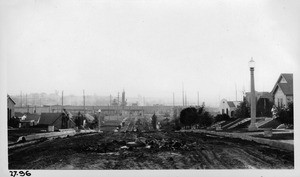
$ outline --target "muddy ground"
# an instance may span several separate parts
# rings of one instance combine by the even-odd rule
[[[120,132],[116,133],[110,132],[106,132],[102,134],[81,135],[53,140],[46,140],[33,145],[16,149],[9,150],[9,169],[246,169],[250,168],[261,169],[290,169],[294,168],[294,153],[290,151],[285,151],[256,143],[242,140],[213,136],[201,133],[165,132]]]

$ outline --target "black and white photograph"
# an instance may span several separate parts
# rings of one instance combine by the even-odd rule
[[[0,2],[0,14],[1,138],[1,176],[17,177],[22,176],[171,176],[246,176],[261,177],[272,176],[287,177],[299,175],[298,126],[299,109],[300,23],[300,1],[296,0],[172,0],[5,0]]]

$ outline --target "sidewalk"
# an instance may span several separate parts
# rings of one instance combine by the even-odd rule
[[[210,130],[202,130],[196,129],[198,130],[181,130],[179,131],[186,132],[205,133],[215,135],[227,137],[232,138],[239,138],[244,140],[253,141],[261,144],[265,144],[274,147],[287,150],[294,151],[294,140],[274,140],[270,139],[262,138],[251,136],[252,135],[257,135],[265,133],[263,132],[240,132],[242,133],[236,132],[218,132]],[[273,134],[282,133],[293,133],[293,130],[288,130],[286,131],[280,132],[274,131]]]

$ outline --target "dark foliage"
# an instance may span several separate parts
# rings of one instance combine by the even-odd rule
[[[180,114],[180,121],[183,125],[188,126],[194,125],[196,124],[202,127],[206,127],[211,125],[213,122],[213,117],[211,116],[209,112],[205,111],[205,110],[204,106],[202,106],[196,109],[195,107],[191,107],[183,109]]]
[[[170,119],[172,120],[165,121],[166,119],[163,121],[161,121],[161,129],[166,131],[170,131],[179,130],[181,129],[182,125],[180,122],[179,118],[174,118],[176,119]]]
[[[235,111],[235,114],[234,114],[236,118],[246,118],[250,117],[250,107],[248,107],[246,101],[244,100],[237,108]]]
[[[277,115],[275,116],[277,116],[277,120],[278,120],[282,123],[286,125],[291,126],[294,124],[294,119],[293,121],[294,116],[293,111],[294,113],[293,108],[293,102],[290,102],[287,107],[279,108],[278,109]]]
[[[202,115],[201,113],[200,117],[199,115],[200,119],[199,125],[203,127],[207,127],[211,125],[212,125],[213,121],[213,117],[209,112],[205,111],[204,111]]]
[[[178,118],[177,117],[174,121],[174,125],[175,123],[174,128],[176,130],[180,130],[182,126],[180,122],[180,119]]]
[[[272,117],[272,115],[271,111],[273,103],[268,100],[270,99],[262,98],[258,100],[256,107],[257,108],[256,111],[256,116],[259,117]]]
[[[18,128],[19,127],[20,119],[15,117],[13,117],[9,119],[8,122],[8,126],[15,127],[13,128]]]
[[[190,107],[183,109],[180,113],[180,121],[183,125],[188,126],[189,126],[193,125],[196,121],[198,116],[197,109],[194,107]]]
[[[230,120],[230,119],[229,115],[225,114],[219,114],[215,116],[214,121],[215,122],[226,121]]]

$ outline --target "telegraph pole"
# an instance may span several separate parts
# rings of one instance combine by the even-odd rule
[[[197,104],[199,107],[199,90],[197,93]]]
[[[182,95],[183,107],[185,106],[184,92],[184,84],[182,82]]]
[[[63,107],[63,92],[65,91],[62,91],[62,112],[64,108]]]
[[[26,101],[27,113],[29,113],[29,110],[27,98],[27,92],[26,95]]]
[[[22,107],[22,90],[21,92],[21,109]]]
[[[187,106],[187,95],[185,91],[185,106]]]
[[[119,99],[119,91],[118,93],[118,106],[120,102]]]
[[[84,115],[86,113],[85,100],[85,90],[83,90],[83,101],[84,111]]]
[[[235,83],[235,88],[236,100],[237,102],[237,87]]]
[[[175,96],[173,91],[173,108],[175,105]]]
[[[109,120],[110,118],[111,110],[110,105],[111,107],[111,95],[110,93],[109,100]]]

